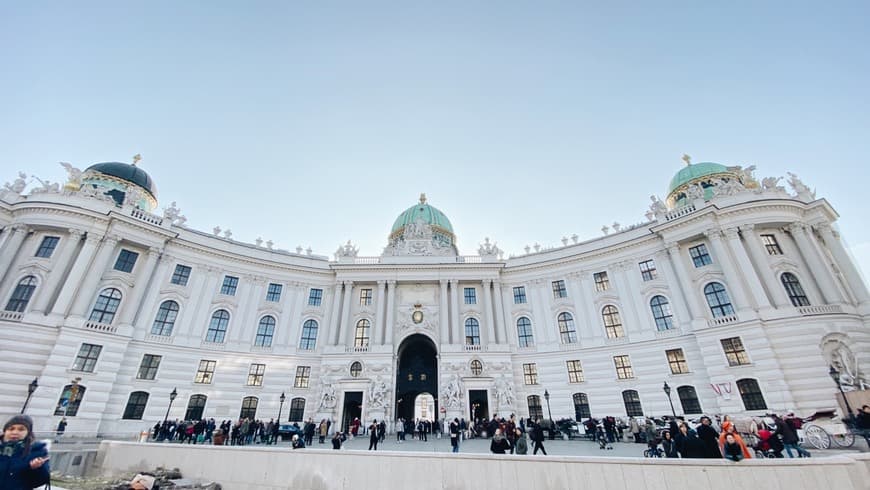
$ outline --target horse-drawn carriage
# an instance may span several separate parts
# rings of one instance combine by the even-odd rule
[[[804,423],[798,434],[802,436],[803,440],[818,449],[827,449],[834,445],[840,447],[850,447],[854,444],[855,438],[855,432],[837,415],[835,410],[818,411],[810,416],[802,419]]]

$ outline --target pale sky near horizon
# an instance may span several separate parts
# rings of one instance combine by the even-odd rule
[[[289,251],[300,244],[326,256],[350,238],[365,255],[380,255],[394,219],[423,193],[452,220],[462,254],[473,254],[488,236],[509,254],[522,254],[524,245],[559,246],[561,236],[598,237],[602,224],[642,222],[651,194],[665,195],[669,180],[683,165],[679,156],[731,165],[756,165],[759,178],[794,172],[840,213],[839,227],[865,271],[870,272],[870,227],[866,226],[867,156],[870,151],[870,2],[732,2],[714,5],[706,2],[522,2],[239,2],[211,1],[91,2],[0,2],[0,183],[13,180],[18,169],[56,182],[66,177],[59,160],[84,168],[102,161],[126,161],[139,152],[142,166],[157,183],[161,208],[176,200],[194,229],[230,228],[239,241],[252,242],[260,236]]]

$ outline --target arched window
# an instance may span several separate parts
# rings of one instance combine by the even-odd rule
[[[477,319],[473,318],[468,318],[465,322],[465,345],[480,345],[480,332],[479,323]]]
[[[572,397],[574,405],[575,413],[575,420],[579,422],[582,419],[587,418],[591,418],[591,412],[589,404],[588,397],[585,393],[574,393]]]
[[[177,302],[170,300],[168,300],[163,302],[160,306],[152,326],[151,333],[154,335],[159,335],[168,336],[172,334],[173,329],[179,310],[179,306]]]
[[[149,396],[148,392],[139,391],[130,393],[127,404],[122,418],[130,420],[142,420]]]
[[[766,410],[767,406],[757,381],[754,379],[741,379],[736,382],[737,387],[743,401],[746,410]]]
[[[559,331],[560,333],[561,343],[566,344],[577,343],[576,331],[573,318],[573,317],[569,312],[563,312],[558,315],[557,319]]]
[[[474,376],[479,376],[482,374],[483,370],[483,365],[481,361],[476,359],[475,359],[471,361],[470,366],[471,371]]]
[[[303,323],[302,334],[299,346],[300,350],[315,350],[318,330],[318,323],[314,320],[308,320]]]
[[[529,416],[532,420],[536,420],[543,419],[543,413],[540,396],[536,395],[531,395],[527,397],[528,408],[529,410]]]
[[[624,390],[622,394],[627,416],[632,417],[643,416],[643,412],[641,402],[637,390]]]
[[[303,420],[305,407],[305,398],[293,398],[291,401],[289,415],[289,422],[300,422]]]
[[[619,313],[617,308],[612,305],[607,305],[602,310],[602,316],[605,328],[607,338],[614,339],[624,337],[624,332]]]
[[[695,389],[693,386],[681,386],[676,389],[683,409],[683,414],[701,414],[702,412],[701,406]]]
[[[190,421],[197,421],[202,419],[207,400],[207,396],[203,394],[195,394],[190,397],[185,416],[185,420]]]
[[[657,330],[660,331],[670,330],[673,326],[672,314],[669,302],[664,296],[656,295],[650,301],[650,307],[653,315]]]
[[[357,322],[355,330],[354,341],[354,347],[367,347],[369,344],[369,335],[371,323],[368,319],[362,319]]]
[[[734,310],[729,297],[725,288],[723,285],[717,282],[708,283],[704,288],[704,293],[708,304],[714,318],[719,317],[726,316],[734,314]]]
[[[122,297],[121,292],[115,288],[106,288],[100,293],[88,320],[100,323],[109,324],[113,321]]]
[[[531,321],[526,317],[520,317],[517,321],[517,328],[519,347],[529,347],[534,345]]]
[[[255,346],[270,347],[272,343],[276,322],[275,318],[267,314],[266,316],[262,317],[259,323],[255,339]]]
[[[33,276],[26,276],[17,284],[4,310],[12,312],[24,312],[37,286],[37,279]]]
[[[810,303],[797,277],[793,273],[786,272],[781,275],[781,281],[794,307],[795,306],[809,306]]]
[[[249,396],[244,398],[243,398],[240,412],[239,417],[241,419],[247,419],[254,420],[256,417],[256,413],[258,405],[258,397]]]
[[[80,384],[67,384],[64,388],[56,406],[55,416],[76,416],[87,387]]]
[[[355,377],[353,378],[359,377],[362,371],[362,365],[359,361],[355,361],[351,364],[350,369],[350,373],[351,377]]]
[[[222,309],[214,312],[211,318],[207,332],[206,339],[207,342],[219,343],[223,343],[224,341],[230,316],[227,311]]]

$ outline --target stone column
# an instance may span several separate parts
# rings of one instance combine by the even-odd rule
[[[843,301],[838,292],[838,287],[834,281],[833,275],[824,264],[810,241],[809,232],[806,225],[799,223],[793,223],[786,228],[794,238],[801,254],[804,258],[810,270],[812,276],[819,286],[820,292],[825,302],[829,304],[838,304]]]
[[[453,326],[453,336],[452,340],[453,344],[464,345],[464,334],[462,328],[464,327],[460,324],[459,305],[459,291],[458,293],[459,285],[458,280],[454,279],[450,281],[450,303],[451,301],[450,309],[451,319]]]
[[[497,343],[508,344],[507,328],[504,301],[506,291],[499,282],[494,282],[494,292],[496,295],[495,301],[496,317],[497,321],[496,330]]]
[[[343,283],[340,281],[336,281],[334,288],[334,294],[330,314],[327,334],[324,338],[326,339],[326,345],[332,346],[338,344],[339,323],[341,314],[341,299]]]
[[[843,245],[840,239],[840,234],[836,231],[827,223],[819,223],[815,225],[822,237],[826,246],[831,252],[850,289],[860,305],[870,303],[870,293],[861,275],[848,252]]]
[[[84,234],[82,230],[74,229],[70,229],[66,237],[61,238],[59,249],[55,253],[52,259],[53,266],[44,283],[37,290],[37,294],[31,309],[32,312],[47,312],[48,305],[54,293],[61,285],[64,273]]]
[[[20,225],[11,225],[8,229],[9,236],[0,249],[0,284],[10,269],[10,266],[20,250],[22,244],[30,231],[26,226]]]
[[[353,291],[354,287],[352,281],[345,281],[344,284],[345,291],[342,309],[341,329],[344,334],[344,346],[353,346],[355,325],[352,322],[353,317],[351,309],[352,307],[351,300],[353,296]]]
[[[677,281],[677,290],[681,292],[691,316],[690,321],[695,320],[704,320],[706,317],[704,311],[701,306],[693,284],[690,278],[681,254],[679,245],[675,242],[668,242],[666,246],[670,260],[670,264],[673,268]]]
[[[385,332],[385,339],[387,344],[392,345],[393,341],[393,328],[395,304],[395,293],[397,282],[393,280],[387,281],[387,291],[388,289],[387,298],[386,325]]]
[[[704,233],[713,249],[714,259],[718,264],[725,276],[727,283],[727,291],[731,299],[736,311],[743,311],[751,309],[751,304],[747,295],[744,289],[744,285],[732,260],[727,250],[722,241],[721,232],[716,229],[710,229]]]
[[[770,310],[772,307],[764,288],[759,279],[758,273],[750,260],[743,243],[741,241],[737,228],[729,228],[724,231],[728,247],[734,255],[736,259],[738,267],[737,272],[742,275],[749,287],[749,291],[751,296],[760,310]]]
[[[376,335],[373,334],[373,339],[377,338],[380,345],[386,345],[385,319],[386,287],[387,286],[386,281],[382,280],[377,282],[378,287],[376,296],[374,299],[375,313],[375,321]]]
[[[624,329],[626,337],[630,333],[640,333],[644,330],[642,325],[649,325],[649,321],[643,322],[638,313],[636,302],[641,298],[639,284],[634,284],[633,278],[636,280],[638,276],[629,272],[634,267],[634,263],[630,261],[624,261],[615,266],[617,284],[622,310]]]
[[[79,288],[80,284],[89,268],[101,239],[98,235],[89,232],[84,243],[75,260],[74,264],[63,283],[62,288],[56,301],[52,308],[51,313],[62,316],[66,316],[76,292]]]
[[[155,314],[157,310],[156,305],[157,301],[160,300],[160,292],[161,286],[167,282],[167,276],[169,272],[169,267],[174,265],[176,258],[164,252],[160,255],[154,276],[141,300],[142,304],[137,314],[133,319],[133,324],[139,327],[140,334],[135,338],[141,339],[146,335],[150,334],[153,321],[151,314]],[[179,326],[182,320],[181,314],[184,312],[179,310],[179,314],[176,320],[174,330]],[[178,305],[185,310],[187,305]]]
[[[487,344],[495,344],[497,340],[495,336],[495,331],[493,318],[491,285],[492,281],[487,279],[482,281],[481,283],[483,291],[483,300],[484,320],[487,325],[486,329],[487,333]]]
[[[194,270],[194,273],[200,272],[197,276],[205,276],[205,279],[201,278],[199,283],[195,284],[191,298],[197,298],[192,322],[187,329],[190,336],[203,340],[210,320],[210,314],[211,306],[217,291],[217,286],[221,276],[221,270],[215,267],[209,266],[199,266],[200,271]],[[198,291],[197,287],[202,287]]]
[[[231,318],[230,328],[233,330],[227,338],[244,345],[252,345],[256,330],[259,324],[259,319],[256,314],[260,303],[264,297],[266,277],[246,275],[242,278],[247,289],[244,293],[246,293],[244,298],[239,297],[239,304],[237,314],[238,318],[234,322]]]
[[[73,305],[70,316],[85,317],[88,306],[98,291],[95,291],[115,252],[116,247],[119,241],[119,237],[115,236],[105,236],[93,262],[93,266],[88,270],[88,274],[84,278]],[[122,307],[128,299],[129,298],[122,298]]]
[[[536,331],[535,338],[541,338],[545,343],[558,342],[560,338],[558,334],[558,328],[553,325],[551,311],[549,307],[549,292],[544,286],[545,281],[542,279],[537,279],[530,282],[532,288],[531,295],[533,312],[535,312],[535,321],[533,324],[533,331]]]
[[[142,305],[142,300],[147,290],[155,269],[156,264],[161,252],[160,248],[154,247],[149,247],[145,254],[145,262],[136,271],[134,275],[133,286],[128,296],[124,302],[120,316],[119,325],[131,325],[137,313]]]
[[[760,238],[754,233],[754,225],[748,224],[740,226],[740,230],[743,234],[744,244],[756,266],[755,269],[758,273],[762,283],[766,285],[774,304],[777,308],[786,307],[790,307],[791,303],[781,283],[773,276],[772,271],[769,265],[767,252],[763,248]]]
[[[280,334],[277,338],[281,339],[275,344],[279,347],[290,346],[297,346],[301,333],[301,316],[304,305],[306,287],[302,284],[297,282],[293,282],[287,285],[292,292],[292,300],[287,302],[292,304],[290,311],[285,311],[280,322],[281,328]]]
[[[675,313],[676,317],[675,327],[684,324],[691,324],[692,316],[689,310],[686,298],[668,255],[668,251],[664,250],[657,253],[654,258],[660,273],[670,288],[669,302],[673,309],[672,313]],[[649,303],[645,303],[644,308],[650,308]]]
[[[440,288],[439,307],[439,318],[441,337],[441,344],[446,345],[450,343],[450,335],[448,311],[448,280],[443,279],[439,281]]]
[[[584,319],[580,327],[580,338],[581,342],[588,341],[600,335],[596,335],[601,329],[598,323],[597,317],[594,313],[594,303],[592,299],[592,294],[591,283],[589,283],[590,273],[586,271],[568,274],[568,281],[571,286],[572,290],[576,292],[575,309],[578,313],[582,312]]]

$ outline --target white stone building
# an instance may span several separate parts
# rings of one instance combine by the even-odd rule
[[[793,410],[801,414],[836,406],[829,365],[836,365],[846,389],[862,387],[870,355],[870,293],[835,231],[836,212],[792,174],[789,193],[774,177],[757,182],[749,169],[706,163],[687,165],[674,176],[664,202],[653,196],[646,223],[604,230],[604,236],[585,241],[563,239],[564,246],[507,258],[488,240],[475,256],[458,256],[451,222],[424,198],[400,214],[392,228],[382,256],[362,257],[351,243],[339,248],[333,260],[298,249],[295,253],[273,249],[271,242],[241,243],[219,229],[204,233],[187,227],[175,203],[158,216],[155,184],[136,164],[104,163],[82,172],[67,164],[70,182],[28,189],[25,173],[0,191],[0,417],[20,412],[33,379],[39,383],[25,410],[47,431],[65,414],[71,431],[114,433],[137,431],[167,417],[259,418],[348,420],[356,415],[368,420],[420,414],[458,417],[503,415],[569,417],[671,413],[662,384],[670,385],[675,413],[737,413]]]

